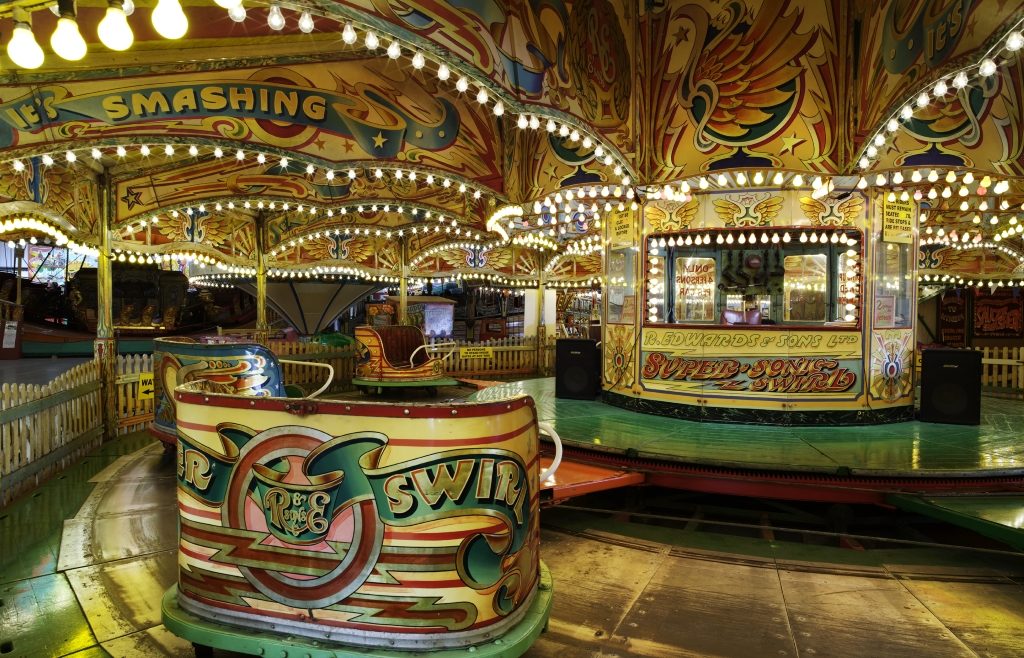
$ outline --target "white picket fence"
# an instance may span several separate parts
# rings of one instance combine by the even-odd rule
[[[95,361],[75,366],[46,385],[0,384],[0,505],[99,445],[103,437],[99,365]],[[458,342],[446,363],[446,371],[454,377],[499,377],[552,372],[554,363],[554,339],[547,339],[538,350],[537,338],[509,338],[480,342]],[[121,435],[145,429],[153,419],[155,400],[151,397],[140,397],[140,375],[153,373],[153,354],[118,355],[115,381],[116,395],[117,432]],[[335,368],[335,377],[327,394],[349,390],[359,351],[357,346],[335,347],[315,343],[271,340],[269,346],[280,358],[292,361],[329,363]],[[311,390],[319,387],[323,380],[324,370],[301,363],[283,364],[284,381]],[[487,356],[462,356],[467,349],[485,348]]]
[[[445,372],[452,376],[493,376],[497,377],[527,374],[547,374],[553,370],[554,362],[554,338],[548,338],[538,351],[537,337],[518,337],[471,342],[467,341],[454,341],[455,345],[450,357],[445,359]],[[448,353],[451,348],[442,348],[431,349],[433,355],[440,356]],[[441,338],[431,341],[431,345],[449,343]],[[470,356],[474,352],[486,354],[483,356]]]
[[[3,383],[0,387],[0,504],[5,503],[18,493],[34,486],[54,472],[61,470],[70,462],[91,451],[102,442],[100,378],[98,363],[90,362],[74,367],[45,385],[15,384]]]

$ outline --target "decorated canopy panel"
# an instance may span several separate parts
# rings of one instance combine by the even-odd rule
[[[412,207],[430,208],[432,212],[482,226],[490,203],[482,196],[476,200],[470,191],[460,192],[456,184],[445,188],[439,180],[430,185],[422,174],[410,181],[407,171],[398,179],[394,168],[377,178],[374,163],[358,167],[355,179],[349,179],[346,168],[329,180],[322,174],[308,174],[301,165],[291,165],[285,170],[277,159],[261,164],[252,159],[243,162],[231,157],[215,159],[188,162],[182,166],[167,168],[118,181],[116,195],[118,224],[189,204],[236,201],[239,206],[248,201],[255,211],[261,200],[268,209],[272,201],[278,208],[284,203],[318,211],[318,215],[296,213],[279,232],[282,237],[292,228],[311,227],[326,215],[326,211],[355,213],[360,205],[366,210],[359,215],[378,214],[372,207],[388,205],[395,208],[402,204],[403,213],[381,213],[375,225],[396,226],[424,218],[426,210],[412,214]]]
[[[1024,3],[1019,0],[918,0],[907,1],[889,0],[885,2],[862,3],[862,46],[857,54],[859,74],[854,98],[857,108],[857,133],[862,141],[875,130],[921,86],[932,84],[953,65],[964,62],[967,56],[987,44],[1003,25],[1020,16]],[[989,89],[968,100],[967,94],[958,94],[950,108],[938,111],[951,116],[922,118],[924,124],[931,124],[935,130],[947,133],[945,140],[954,140],[952,132],[969,130],[970,123],[988,110],[995,90]]]
[[[328,264],[332,261],[342,262],[346,265],[353,265],[376,271],[397,272],[400,262],[399,248],[394,240],[372,235],[368,236],[338,235],[332,233],[286,246],[284,250],[277,252],[267,265],[274,267],[286,267],[312,263]]]
[[[543,2],[518,2],[450,0],[414,0],[398,2],[391,0],[343,0],[337,4],[375,14],[392,25],[427,40],[465,62],[522,101],[570,113],[597,128],[624,153],[631,150],[635,134],[631,101],[637,91],[635,71],[636,53],[636,15],[639,3],[617,0],[550,0]]]
[[[848,71],[842,63],[845,28],[844,2],[811,0],[765,0],[761,2],[684,2],[656,3],[641,19],[641,33],[648,42],[644,47],[652,53],[645,76],[650,82],[650,98],[641,103],[645,113],[640,123],[648,127],[650,153],[643,164],[653,181],[665,181],[706,171],[729,168],[783,168],[827,172],[841,170],[843,151],[840,118],[844,114],[839,95]]]
[[[0,87],[0,147],[16,153],[63,149],[104,143],[173,138],[272,149],[311,159],[327,167],[352,161],[381,160],[435,168],[499,189],[502,182],[494,116],[465,102],[430,75],[403,67],[387,58],[367,56],[332,63],[63,82],[35,87]]]
[[[914,106],[911,120],[900,122],[900,128],[880,151],[874,169],[934,167],[940,168],[961,167],[1015,176],[1024,175],[1024,124],[1021,120],[1021,110],[1024,106],[1024,64],[1019,50],[1006,60],[1003,74],[987,77],[942,99],[933,99],[925,108]]]

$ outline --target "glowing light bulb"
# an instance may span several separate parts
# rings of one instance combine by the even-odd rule
[[[229,10],[242,4],[242,0],[215,0],[215,3],[219,6],[227,10]]]
[[[307,12],[303,11],[298,22],[298,26],[301,32],[308,34],[312,32],[314,28],[314,21],[311,15]]]
[[[449,80],[451,73],[449,67],[443,63],[439,65],[437,73],[439,80],[444,81]]]
[[[967,75],[964,71],[960,71],[953,79],[953,85],[958,91],[966,87],[968,83],[968,79]]]
[[[412,59],[412,64],[415,69],[419,70],[424,68],[426,62],[425,57],[422,52],[416,52]]]
[[[979,72],[981,76],[986,77],[993,75],[996,71],[997,67],[996,63],[991,58],[987,58],[983,60],[979,67]]]
[[[343,29],[341,34],[343,42],[348,45],[352,45],[356,41],[357,37],[355,29],[351,23],[346,23]]]
[[[368,31],[364,38],[364,43],[365,47],[369,50],[375,50],[379,45],[379,39],[376,34],[372,31]]]
[[[44,53],[35,39],[29,23],[18,21],[14,27],[11,39],[7,46],[7,53],[10,58],[17,66],[27,69],[35,69],[42,65],[44,58]]]
[[[456,89],[461,93],[467,92],[469,84],[468,80],[465,76],[461,76],[456,83]]]
[[[72,11],[67,14],[62,13],[50,40],[51,47],[58,56],[69,61],[77,61],[82,59],[87,51],[87,46],[80,32]]]
[[[151,16],[151,21],[156,32],[165,38],[174,40],[182,37],[188,32],[188,20],[178,0],[158,0],[158,4],[154,9]]]
[[[239,4],[229,9],[228,10],[228,15],[231,20],[237,23],[240,23],[245,21],[247,17],[247,12],[244,6],[240,2]]]
[[[392,41],[386,50],[387,55],[391,59],[398,59],[401,55],[401,49],[397,41]]]

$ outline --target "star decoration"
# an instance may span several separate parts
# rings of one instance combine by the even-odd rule
[[[375,148],[382,148],[387,140],[382,134],[383,133],[379,131],[377,135],[373,139]]]
[[[141,198],[141,191],[138,191],[129,186],[126,190],[126,194],[119,199],[123,202],[126,203],[129,210],[142,203]]]
[[[352,152],[354,145],[353,141],[346,140],[343,145],[343,147],[346,153],[348,153]]]
[[[323,139],[321,138],[322,139],[318,139],[313,142],[314,146],[316,146],[318,150],[322,151],[325,147],[325,143]]]
[[[780,151],[780,154],[785,153],[793,153],[795,147],[807,140],[802,138],[798,138],[795,133],[791,136],[787,137],[783,136],[783,147]]]
[[[689,40],[690,31],[688,26],[680,26],[676,31],[673,37],[676,42],[684,42]]]

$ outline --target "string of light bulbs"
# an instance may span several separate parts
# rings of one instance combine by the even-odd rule
[[[1004,36],[988,49],[971,65],[943,75],[938,79],[916,88],[899,107],[883,121],[881,126],[866,143],[857,162],[860,169],[865,170],[870,169],[880,150],[887,142],[904,124],[913,120],[915,108],[923,109],[933,102],[946,102],[980,79],[988,78],[998,73],[1000,53],[1004,51],[1014,54],[1024,46],[1024,36],[1022,30],[1024,19],[1021,19],[1006,31]]]

